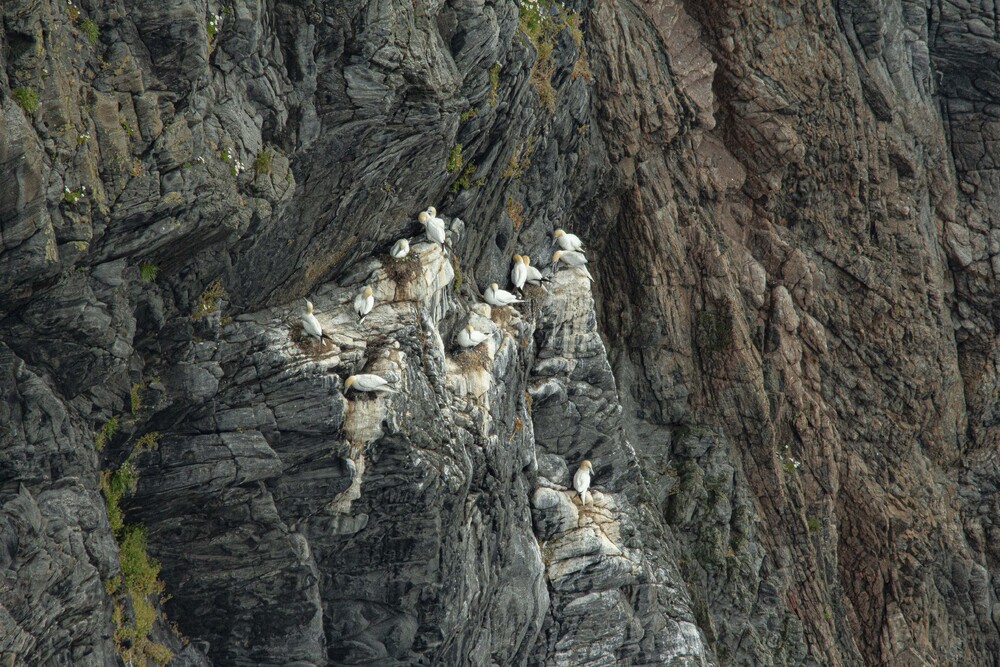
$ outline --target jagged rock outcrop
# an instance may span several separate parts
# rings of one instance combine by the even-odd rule
[[[797,7],[769,3],[583,0],[558,6],[464,0],[171,3],[6,1],[0,15],[0,664],[116,665],[131,651],[184,664],[727,665],[987,665],[999,652],[996,532],[1000,393],[1000,238],[994,143],[1000,41],[995,8],[965,4],[839,2]],[[511,253],[527,252],[545,269],[558,225],[585,238],[595,284],[566,268],[514,309],[489,309],[478,296],[489,283],[506,281]],[[136,565],[107,497],[117,470],[126,523],[142,525],[166,595],[141,608],[115,587]],[[397,238],[420,236],[414,213],[433,203],[448,220],[450,251],[414,239],[412,257],[397,263],[384,254]],[[379,373],[401,391],[374,396],[343,389],[354,372]],[[569,481],[583,457],[595,462],[594,503],[583,508]],[[309,295],[331,340],[321,344],[302,333],[298,311]],[[458,352],[451,338],[468,321],[490,336],[478,349]],[[361,325],[352,312],[353,295],[370,281],[379,305]]]

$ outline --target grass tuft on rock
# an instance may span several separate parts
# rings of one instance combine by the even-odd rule
[[[272,173],[273,151],[269,148],[265,147],[258,153],[254,161],[254,169],[256,174],[268,175]]]
[[[92,18],[88,18],[80,23],[79,28],[81,32],[86,38],[91,45],[96,45],[99,40],[99,28],[96,22]]]
[[[199,297],[194,313],[192,313],[192,319],[199,319],[216,311],[219,307],[219,301],[226,297],[226,292],[222,285],[220,280],[216,279],[209,284]]]
[[[492,108],[496,105],[498,98],[498,92],[500,80],[500,74],[502,67],[499,63],[494,63],[489,69],[489,73],[490,89],[488,95],[488,103]]]
[[[16,87],[11,91],[14,98],[17,102],[26,112],[31,113],[38,109],[40,102],[37,94],[31,87]]]
[[[462,144],[456,144],[451,150],[448,157],[446,168],[449,173],[457,173],[461,169],[463,162],[462,150],[463,148]]]
[[[95,435],[95,446],[98,451],[102,450],[106,444],[110,442],[117,431],[119,424],[119,420],[118,416],[112,416],[101,428]]]
[[[156,278],[158,274],[158,266],[149,260],[146,260],[141,262],[139,266],[140,276],[143,282],[153,282]]]

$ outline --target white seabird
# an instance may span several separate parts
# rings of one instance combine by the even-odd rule
[[[303,331],[311,336],[319,339],[325,346],[324,338],[329,339],[329,336],[323,334],[322,327],[318,320],[314,314],[314,308],[312,303],[307,299],[305,299],[306,308],[301,318]]]
[[[396,259],[401,259],[406,257],[410,251],[410,246],[407,239],[399,239],[393,246],[390,251],[390,256]]]
[[[357,391],[371,392],[384,391],[395,393],[397,390],[389,386],[389,382],[380,376],[373,374],[359,374],[350,376],[345,380],[344,387],[345,392],[351,388]]]
[[[493,306],[506,306],[515,303],[523,303],[523,300],[519,299],[513,294],[505,290],[499,289],[498,283],[492,283],[484,292],[484,297],[487,303]]]
[[[594,280],[586,266],[588,262],[584,254],[580,252],[572,251],[568,251],[556,250],[552,256],[552,260],[557,269],[560,262],[568,266],[581,269],[584,274],[592,281]]]
[[[522,256],[515,254],[513,258],[514,265],[511,271],[510,278],[515,288],[522,291],[527,278],[527,269],[523,262]]]
[[[549,278],[544,277],[538,269],[530,265],[530,257],[526,255],[522,255],[521,258],[526,270],[526,282],[535,285],[540,285],[544,281],[549,281]]]
[[[568,233],[561,229],[556,229],[553,234],[554,239],[561,249],[568,251],[583,251],[583,244],[580,238],[574,234]]]
[[[367,315],[371,312],[374,306],[374,298],[371,286],[366,286],[362,292],[357,295],[354,301],[354,308],[359,318],[359,322],[362,322]]]
[[[446,235],[444,223],[442,219],[431,215],[429,211],[434,210],[432,206],[426,211],[422,211],[418,216],[418,220],[425,228],[427,238],[436,243],[440,243],[444,251],[446,248]]]
[[[488,339],[489,335],[479,331],[470,324],[459,332],[456,338],[456,342],[460,347],[467,348],[475,347]]]
[[[589,460],[583,460],[575,474],[573,480],[573,486],[580,496],[583,505],[587,505],[589,500],[593,500],[589,491],[593,467]]]

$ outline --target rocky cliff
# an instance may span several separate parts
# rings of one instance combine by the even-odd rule
[[[0,10],[0,663],[6,665],[884,665],[994,665],[1000,652],[1000,500],[1000,170],[1000,31],[994,6],[910,1],[771,2],[383,0],[167,2],[4,0]],[[506,284],[512,253],[525,253],[548,272],[555,227],[583,237],[595,282],[565,268],[514,307],[489,308],[480,295],[491,282]],[[415,214],[434,204],[447,224],[450,250],[425,241]],[[373,395],[344,388],[346,376],[378,373],[400,391]],[[593,503],[583,506],[569,483],[581,459],[594,462]],[[302,297],[309,297],[330,340],[316,341],[301,330]],[[350,305],[364,284],[374,287],[376,309],[361,323]],[[453,338],[469,322],[490,338],[463,352]],[[407,260],[391,260],[387,248],[404,236],[414,243]]]

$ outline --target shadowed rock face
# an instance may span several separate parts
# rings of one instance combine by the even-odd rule
[[[0,664],[118,665],[113,602],[104,585],[121,568],[98,482],[101,471],[121,465],[140,435],[159,432],[159,447],[134,457],[139,483],[125,501],[126,522],[144,524],[168,594],[149,637],[172,648],[176,664],[723,665],[992,664],[1000,650],[996,621],[1000,415],[1000,239],[996,140],[1000,43],[996,15],[978,5],[844,2],[796,7],[767,3],[580,0],[568,5],[542,49],[521,32],[516,2],[345,1],[210,4],[9,0],[0,9]],[[548,272],[556,226],[582,236],[596,283],[565,267],[513,308],[489,309],[478,295],[491,282],[505,283],[515,251]],[[448,225],[450,251],[424,241],[415,214],[434,204]],[[359,372],[382,375],[398,393],[344,391],[344,378]],[[593,503],[582,505],[570,482],[582,458],[594,462]],[[328,340],[309,339],[299,321],[303,296],[311,298]],[[375,289],[376,309],[359,324],[351,302],[366,283]],[[453,338],[468,322],[490,337],[477,349],[460,351]],[[398,237],[412,238],[412,255],[400,263],[385,254]],[[99,451],[93,444],[113,417],[120,426]]]

